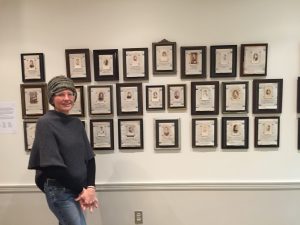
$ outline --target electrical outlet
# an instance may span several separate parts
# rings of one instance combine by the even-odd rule
[[[143,224],[143,212],[141,211],[135,211],[134,214],[135,220],[135,224]]]

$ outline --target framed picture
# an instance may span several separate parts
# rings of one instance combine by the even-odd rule
[[[119,119],[118,122],[118,129],[119,145],[119,149],[143,149],[144,145],[143,138],[143,120],[141,119]]]
[[[149,76],[148,73],[148,48],[125,48],[127,49],[123,49],[123,66],[124,80],[138,80],[136,79],[143,80],[148,80]]]
[[[298,77],[297,82],[297,113],[300,113],[300,77]]]
[[[45,80],[44,57],[43,53],[23,53],[25,54],[21,54],[22,75],[22,80],[24,83],[29,82],[44,82]]]
[[[143,103],[142,84],[140,83],[118,83],[116,84],[117,106],[117,115],[143,115]]]
[[[167,85],[168,95],[168,108],[171,109],[186,108],[186,84],[169,84]]]
[[[94,77],[95,81],[110,81],[119,80],[119,74],[118,53],[118,49],[108,49],[104,50],[93,50],[94,68]]]
[[[253,80],[253,113],[281,113],[282,109],[282,99],[283,83],[283,79],[263,79],[259,80]]]
[[[24,134],[25,150],[30,151],[32,148],[35,137],[35,134],[37,121],[25,121],[27,120],[23,121]]]
[[[205,78],[206,76],[206,46],[191,46],[187,47],[182,47],[180,48],[181,60],[181,77],[182,79],[197,78]]]
[[[113,92],[112,85],[92,85],[88,86],[89,109],[89,114],[92,115],[113,115]]]
[[[70,115],[82,117],[86,116],[85,115],[84,98],[85,100],[84,93],[84,87],[82,86],[75,86],[77,94],[77,98],[72,109],[69,114]]]
[[[146,86],[146,109],[149,110],[165,110],[165,86],[163,85],[152,85],[150,86]]]
[[[222,100],[223,104],[222,111],[224,113],[247,113],[248,111],[248,82],[223,82],[222,85],[222,89],[223,93],[222,94],[223,98]]]
[[[66,66],[67,76],[73,80],[75,82],[89,82],[91,81],[90,60],[90,53],[89,49],[66,49],[65,52],[66,62]]]
[[[211,46],[210,50],[211,64],[210,73],[211,71],[211,77],[236,77],[237,59],[237,45],[225,45],[221,46]]]
[[[210,81],[206,82],[191,82],[191,114],[194,115],[218,115],[219,113],[219,82],[217,81]]]
[[[20,87],[21,94],[22,110],[22,115],[23,119],[27,119],[34,118],[41,116],[47,112],[48,108],[48,103],[46,93],[46,85],[47,84],[44,83],[40,84],[21,84]]]
[[[155,149],[180,149],[180,120],[178,119],[156,119],[155,122]]]
[[[200,119],[192,119],[192,144],[193,148],[202,148],[213,147],[217,147],[217,119],[215,118],[202,118]]]
[[[91,119],[90,122],[90,131],[91,145],[94,150],[113,150],[114,148],[114,132],[113,119]]]
[[[260,44],[242,44],[241,46],[241,50],[240,71],[240,76],[266,76],[267,74],[267,62],[268,48],[268,44],[264,43]]]
[[[223,117],[222,120],[222,148],[225,149],[236,149],[234,148],[243,149],[247,149],[248,147],[249,131],[248,133],[249,125],[249,118],[247,117]]]
[[[298,150],[300,150],[300,118],[298,118]]]
[[[165,39],[164,38],[161,42],[152,43],[153,55],[153,74],[175,74],[176,72],[176,42],[171,42]]]
[[[280,118],[278,117],[255,117],[255,147],[279,147],[280,133]]]

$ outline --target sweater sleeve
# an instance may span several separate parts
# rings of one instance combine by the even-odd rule
[[[96,169],[95,158],[93,158],[89,160],[87,166],[87,186],[95,186],[95,173]]]

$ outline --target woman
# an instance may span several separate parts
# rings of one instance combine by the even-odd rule
[[[98,206],[95,189],[95,163],[94,154],[90,146],[84,127],[79,119],[68,115],[76,100],[77,94],[72,80],[64,76],[56,76],[49,81],[48,86],[48,96],[49,102],[54,108],[54,110],[50,110],[37,121],[35,138],[30,156],[28,169],[36,169],[36,185],[45,193],[48,205],[59,221],[59,225],[86,225],[85,219],[82,210],[89,209],[91,211]]]

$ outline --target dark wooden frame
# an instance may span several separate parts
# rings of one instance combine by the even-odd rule
[[[283,79],[261,79],[257,80],[253,80],[253,112],[254,114],[263,113],[281,113],[282,111],[282,105],[283,85]],[[269,84],[267,83],[273,84],[277,84],[277,108],[275,109],[260,109],[261,104],[259,104],[260,98],[260,94],[259,96],[260,90],[260,85],[263,84]]]
[[[90,122],[90,135],[91,145],[94,150],[113,150],[114,148],[114,126],[113,119],[91,119]],[[107,123],[109,126],[110,144],[110,146],[108,147],[95,147],[95,142],[94,144],[95,139],[94,134],[95,134],[94,129],[94,123]]]
[[[176,74],[176,60],[176,50],[177,52],[176,46],[176,42],[171,42],[165,39],[164,39],[159,42],[152,43],[153,61],[153,74]],[[158,56],[157,47],[171,47],[172,51],[171,53],[172,63],[171,69],[167,70],[157,68],[157,58]]]
[[[189,78],[193,79],[202,78],[206,78],[206,63],[207,47],[205,46],[184,46],[180,48],[181,68],[181,78],[184,79],[189,79]],[[197,51],[201,51],[201,59],[199,59],[199,60],[201,63],[201,73],[187,73],[187,66],[186,68],[187,62],[187,52],[191,52],[192,55],[193,53],[197,55],[195,63],[193,63],[193,59],[191,59],[191,61],[190,65],[196,64],[200,63],[198,62],[199,54],[198,56]],[[191,54],[190,57],[192,57]]]
[[[191,82],[191,115],[218,115],[219,113],[219,81],[205,81],[201,82]],[[214,86],[214,109],[210,111],[210,110],[201,111],[197,111],[196,107],[197,103],[197,86]]]
[[[67,77],[71,78],[74,82],[90,82],[91,80],[90,58],[90,53],[89,49],[66,49],[65,51],[66,65]],[[80,77],[73,76],[71,68],[72,62],[71,56],[77,54],[84,54],[84,62],[80,62],[85,65],[85,69],[84,73],[81,74]]]
[[[223,117],[222,120],[222,148],[225,149],[248,149],[249,145],[249,118],[247,117]],[[244,144],[242,145],[229,145],[227,142],[227,136],[228,138],[227,129],[227,122],[230,121],[239,121],[244,122]]]
[[[216,46],[211,46],[210,49],[210,76],[213,77],[236,77],[237,73],[237,45],[220,45]],[[216,71],[217,57],[217,51],[220,50],[225,50],[223,49],[227,49],[232,51],[232,59],[230,63],[231,63],[231,67],[232,71],[230,72],[220,72]]]
[[[93,50],[94,68],[94,77],[95,81],[115,81],[119,80],[119,70],[118,53],[118,49],[105,49],[101,50]],[[112,73],[104,74],[103,73],[101,74],[99,62],[102,55],[102,57],[106,56],[110,58],[111,60],[112,68],[109,70],[112,70]],[[107,59],[104,60],[108,61],[106,62],[110,64],[109,60]]]
[[[185,109],[186,107],[186,88],[187,90],[186,84],[168,84],[167,87],[168,96],[167,99],[167,104],[169,109]],[[181,100],[183,97],[183,104],[181,105],[176,105],[172,104],[171,100],[171,96],[174,96],[175,94],[175,98],[176,98],[176,94],[174,92],[174,95],[172,95],[172,89],[177,88],[175,87],[179,87],[183,89],[183,96],[182,98],[180,94],[179,97]]]
[[[142,83],[117,83],[116,86],[116,90],[117,110],[117,114],[118,116],[127,115],[127,116],[132,115],[143,115],[143,95],[142,88],[143,90]],[[122,99],[122,95],[121,93],[123,88],[131,88],[129,87],[136,88],[137,92],[136,94],[135,105],[137,105],[137,110],[127,111],[122,108],[122,101],[125,99]]]
[[[217,122],[217,118],[195,118],[193,119],[192,120],[192,147],[195,148],[213,148],[217,147],[218,140],[217,139],[218,135],[217,134],[218,132],[217,127],[218,129]],[[212,145],[197,145],[196,142],[196,125],[197,121],[213,121],[214,131],[214,141],[213,139],[214,144]]]
[[[163,85],[150,85],[146,86],[146,109],[150,111],[151,110],[165,110],[165,86]],[[149,103],[150,101],[150,95],[151,95],[150,93],[152,88],[158,88],[162,91],[160,91],[161,95],[161,99],[162,105],[157,107],[151,107]]]
[[[149,75],[148,54],[148,48],[124,48],[123,51],[123,77],[125,81],[134,80],[147,80],[149,79]],[[127,58],[127,54],[131,52],[143,52],[143,56],[140,57],[143,57],[144,67],[144,75],[142,76],[139,74],[135,76],[130,76],[128,75]],[[138,60],[138,57],[137,58]]]
[[[84,86],[82,85],[77,86],[77,85],[75,86],[77,93],[77,98],[75,103],[73,104],[77,104],[79,101],[80,107],[80,109],[81,113],[76,113],[72,110],[74,110],[74,105],[71,111],[70,110],[69,115],[83,117],[85,116],[85,101]]]
[[[113,89],[112,85],[91,85],[89,86],[88,87],[88,95],[89,105],[88,103],[89,109],[89,114],[92,115],[113,115],[114,111],[113,106]],[[93,89],[99,89],[99,91],[102,89],[108,90],[109,91],[108,96],[108,98],[109,102],[105,105],[109,105],[109,112],[94,112],[93,107],[95,104],[96,103],[92,102],[92,95]],[[105,107],[102,107],[98,106],[103,109]],[[104,96],[103,95],[103,99],[100,100],[104,100]],[[97,94],[100,95],[100,93]],[[103,104],[105,104],[104,102]]]
[[[267,68],[268,44],[266,43],[260,43],[256,44],[242,44],[241,47],[240,67],[240,76],[248,77],[249,76],[266,76],[267,74]],[[246,60],[250,58],[248,57],[247,56],[247,48],[256,48],[259,47],[265,48],[264,68],[264,72],[263,73],[253,72],[247,72],[246,74],[245,67],[247,63],[247,61]],[[262,53],[257,52],[251,53],[253,52],[250,52],[251,56],[254,59],[252,60],[258,61],[259,59],[259,55]],[[254,65],[255,68],[255,63],[253,63]]]
[[[177,150],[180,149],[180,120],[178,119],[156,119],[154,120],[155,126],[155,148],[156,150],[163,149],[173,149]],[[159,130],[160,124],[165,124],[163,123],[167,124],[169,123],[173,123],[174,125],[174,144],[172,145],[163,145],[159,143]]]
[[[21,62],[22,76],[22,80],[24,83],[31,82],[44,82],[45,80],[45,75],[44,58],[44,54],[42,53],[24,53],[22,54],[21,55]],[[39,78],[26,78],[26,71],[25,64],[26,57],[30,57],[31,56],[38,56],[39,72]],[[34,65],[33,67],[35,67]]]

